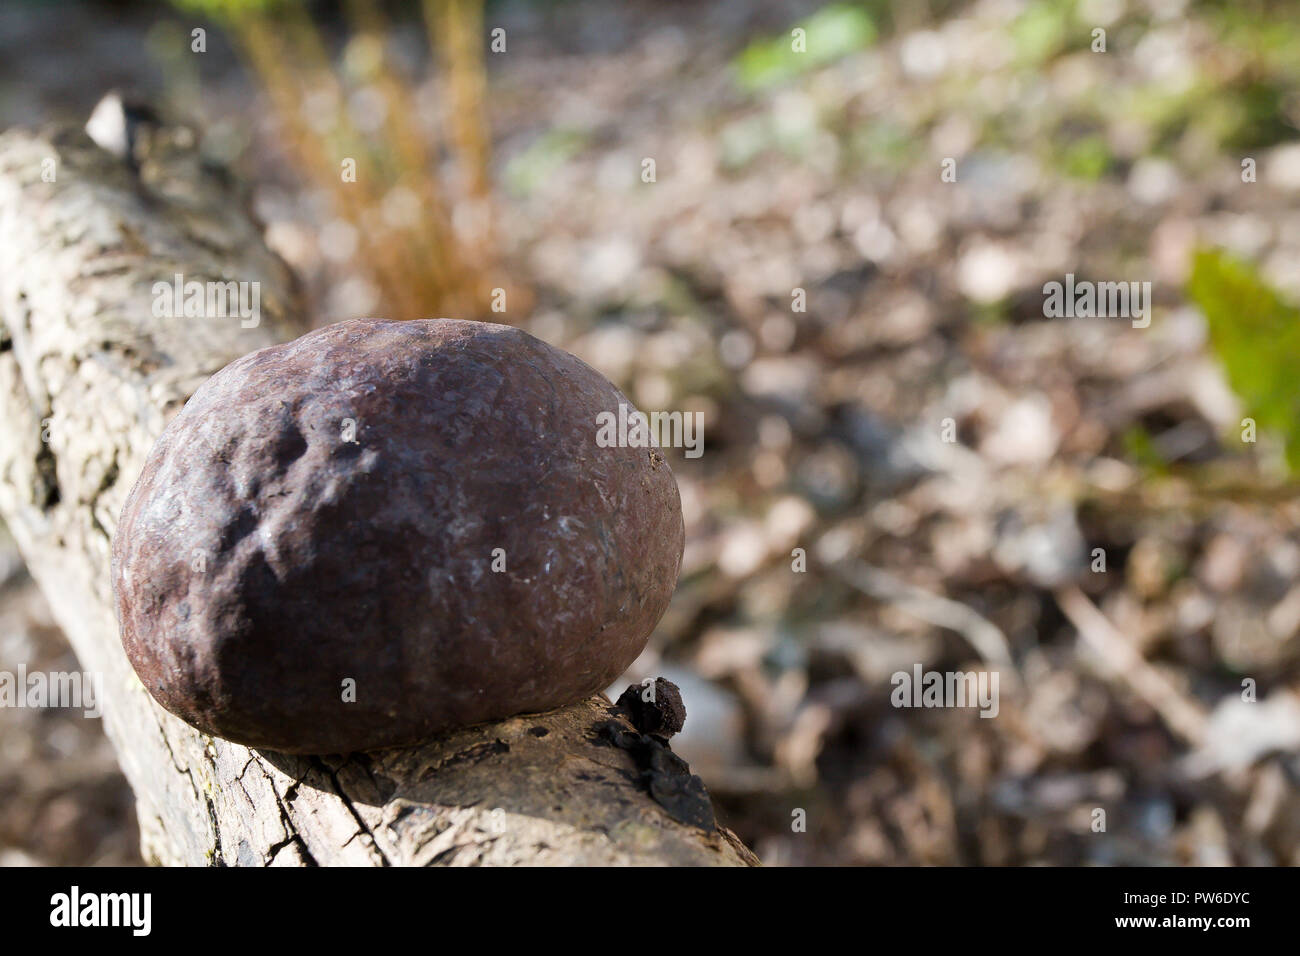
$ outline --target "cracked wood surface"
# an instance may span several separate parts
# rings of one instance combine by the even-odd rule
[[[109,582],[109,543],[125,498],[162,427],[204,379],[238,356],[305,331],[293,277],[268,249],[230,179],[201,165],[185,130],[159,135],[137,172],[96,146],[79,129],[0,133],[0,511],[85,669],[103,676],[105,728],[136,795],[144,855],[151,863],[196,865],[661,864],[743,865],[758,862],[732,834],[681,824],[652,799],[632,754],[607,743],[598,728],[608,720],[624,721],[601,695],[545,715],[519,717],[461,730],[417,747],[373,753],[303,758],[256,751],[199,733],[160,708],[141,686],[121,649]],[[238,318],[154,317],[152,285],[178,274],[201,281],[260,281],[262,322],[245,329]]]

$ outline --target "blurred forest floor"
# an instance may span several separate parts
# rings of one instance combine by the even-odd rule
[[[504,269],[533,290],[528,313],[501,317],[575,352],[619,384],[640,408],[704,411],[704,457],[669,453],[687,517],[687,553],[674,603],[629,678],[663,674],[682,685],[689,714],[678,748],[704,778],[727,823],[769,864],[1300,864],[1300,506],[1288,478],[1286,429],[1242,443],[1240,419],[1279,420],[1269,401],[1300,411],[1290,368],[1300,353],[1219,334],[1253,320],[1233,290],[1248,289],[1285,319],[1300,294],[1299,34],[1292,5],[1106,0],[910,4],[583,2],[491,5],[486,23],[507,29],[508,53],[487,58]],[[215,36],[196,80],[171,52],[190,27],[164,8],[115,20],[105,6],[16,6],[0,12],[0,125],[84,116],[106,87],[123,84],[154,92],[203,126],[214,155],[237,159],[273,245],[304,278],[322,323],[369,312],[375,292],[348,267],[357,239],[284,158],[270,114]],[[53,711],[0,710],[0,862],[125,862],[135,857],[131,799],[94,722]],[[76,669],[10,545],[0,553],[0,669]],[[920,663],[928,670],[999,669],[1002,694],[995,720],[970,709],[902,710],[890,706],[891,674]],[[1152,282],[1155,305],[1149,329],[1116,319],[1044,319],[1042,284],[1065,277]],[[420,28],[400,27],[392,49],[418,65]],[[790,27],[807,27],[810,54],[789,54]],[[1253,264],[1241,279],[1205,248]],[[1277,386],[1261,399],[1240,394],[1255,379]],[[1107,30],[1107,52],[1091,52],[1093,28]],[[1242,159],[1256,160],[1258,182],[1242,182]],[[946,157],[956,158],[957,182],[940,182]],[[793,549],[806,549],[807,571],[792,571]],[[656,182],[640,179],[645,157],[655,159]],[[794,289],[806,290],[806,312],[791,310]],[[958,442],[942,441],[944,419],[956,423]],[[1241,701],[1245,678],[1255,681],[1256,703]]]

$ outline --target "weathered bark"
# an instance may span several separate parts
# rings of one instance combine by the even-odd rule
[[[86,670],[103,674],[106,730],[135,791],[146,859],[164,864],[743,864],[757,861],[727,830],[689,824],[671,794],[637,747],[615,746],[608,701],[599,696],[559,711],[468,728],[418,747],[358,755],[304,759],[255,751],[198,733],[160,708],[139,683],[120,646],[109,584],[109,543],[123,502],[164,423],[207,376],[242,354],[303,331],[291,275],[267,247],[228,179],[200,165],[183,134],[157,136],[154,153],[135,169],[94,145],[81,131],[57,130],[39,134],[15,130],[0,135],[0,495],[0,511]],[[152,285],[178,274],[188,280],[261,282],[261,324],[245,329],[238,318],[155,317]],[[54,162],[55,182],[42,181],[47,159]]]

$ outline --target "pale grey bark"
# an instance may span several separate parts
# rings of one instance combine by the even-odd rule
[[[201,167],[184,130],[158,132],[137,171],[98,147],[79,130],[0,133],[0,511],[85,668],[104,675],[105,727],[136,795],[146,859],[163,864],[743,864],[757,862],[732,834],[680,823],[652,798],[632,754],[604,741],[598,725],[616,717],[599,696],[560,711],[470,728],[416,748],[330,759],[268,755],[201,734],[161,709],[143,689],[121,650],[109,582],[109,544],[125,497],[165,422],[205,378],[238,356],[297,334],[303,327],[290,273],[268,249],[229,180]],[[153,284],[178,274],[198,280],[260,282],[262,322],[246,329],[238,318],[155,317]]]

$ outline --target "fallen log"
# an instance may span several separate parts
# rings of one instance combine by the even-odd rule
[[[160,708],[140,684],[121,647],[110,584],[110,542],[125,498],[162,428],[206,378],[242,354],[295,336],[307,328],[292,274],[269,249],[230,177],[202,164],[188,129],[158,126],[117,156],[74,128],[0,133],[0,421],[0,512],[85,669],[102,677],[105,728],[136,796],[144,857],[157,865],[266,865],[589,864],[752,865],[758,861],[730,831],[716,825],[697,778],[683,778],[602,694],[553,712],[468,727],[415,747],[360,754],[304,757],[261,752],[202,734]],[[156,284],[173,290],[178,277],[206,283],[257,282],[260,315],[195,318],[157,305]]]

